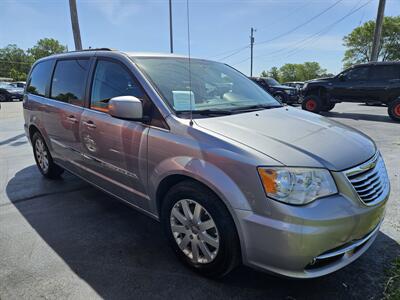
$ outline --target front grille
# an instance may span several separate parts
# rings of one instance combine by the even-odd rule
[[[368,205],[372,205],[376,204],[384,199],[387,195],[389,191],[390,187],[389,180],[383,159],[378,152],[374,157],[365,163],[352,169],[345,172],[347,177],[353,186],[359,197],[364,203]]]

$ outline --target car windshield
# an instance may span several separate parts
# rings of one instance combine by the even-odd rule
[[[274,79],[272,78],[265,78],[264,80],[266,81],[269,86],[275,86],[280,85],[280,83]]]
[[[197,59],[191,59],[190,64],[190,75],[189,72],[189,60],[186,58],[142,57],[144,58],[133,58],[134,61],[150,80],[170,107],[177,113],[187,112],[192,109],[195,114],[196,112],[203,113],[207,112],[214,113],[236,113],[249,109],[260,109],[281,106],[275,99],[241,73],[230,67],[221,63]]]

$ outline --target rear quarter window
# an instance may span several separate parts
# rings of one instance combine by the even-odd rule
[[[46,60],[35,65],[31,73],[30,78],[28,81],[27,92],[33,94],[41,96],[46,96],[46,87],[49,81],[51,74],[52,69],[53,61],[49,60]]]
[[[400,77],[400,67],[397,65],[380,65],[382,66],[377,65],[379,66],[374,66],[371,73],[371,79],[374,80],[386,80],[399,79]]]

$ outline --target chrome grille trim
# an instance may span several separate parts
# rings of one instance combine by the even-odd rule
[[[388,196],[390,189],[390,185],[388,176],[384,162],[379,152],[378,152],[369,160],[362,164],[344,172],[347,178],[361,201],[365,204],[369,206],[375,205],[384,200]]]

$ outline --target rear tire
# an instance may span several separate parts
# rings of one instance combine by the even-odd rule
[[[388,113],[391,119],[392,119],[395,121],[400,122],[400,99],[398,99],[393,101],[389,103],[388,104]]]
[[[314,95],[310,95],[305,97],[302,103],[302,109],[305,110],[315,113],[319,113],[322,109],[323,108],[321,99],[318,96]]]
[[[230,214],[221,200],[210,190],[206,187],[192,180],[186,180],[172,187],[167,193],[162,203],[161,212],[161,220],[165,233],[170,244],[175,253],[184,264],[193,270],[207,277],[218,278],[227,274],[237,266],[240,262],[240,252],[239,239],[236,231],[236,227]]]
[[[59,178],[64,171],[64,169],[55,164],[48,148],[43,138],[39,132],[34,132],[32,139],[32,143],[35,160],[38,168],[42,175],[47,178],[51,179],[55,179]]]

